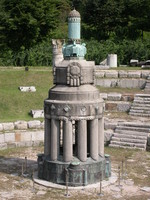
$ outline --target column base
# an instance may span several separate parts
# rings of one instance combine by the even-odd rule
[[[50,161],[49,157],[45,157],[44,154],[40,154],[39,156],[38,154],[38,177],[47,181],[52,182],[57,184],[66,185],[66,176],[68,176],[68,185],[71,186],[75,187],[80,186],[84,186],[95,183],[100,182],[98,181],[103,180],[107,177],[105,172],[106,170],[106,159],[99,156],[97,161],[95,161],[91,158],[89,157],[86,162],[82,162],[80,161],[75,157],[74,157],[72,162],[52,161]]]

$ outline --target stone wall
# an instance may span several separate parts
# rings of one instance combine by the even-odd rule
[[[96,85],[102,86],[105,87],[113,87],[130,88],[141,88],[141,89],[145,87],[146,81],[146,80],[150,74],[150,71],[146,70],[135,71],[128,70],[130,71],[116,70],[96,70]]]
[[[12,123],[13,122],[7,123],[0,123],[0,149],[14,148],[16,147],[29,146],[33,146],[41,144],[43,144],[44,138],[44,125],[43,121],[42,124],[39,120],[35,120],[33,121],[28,121],[30,122],[23,121],[19,121]]]

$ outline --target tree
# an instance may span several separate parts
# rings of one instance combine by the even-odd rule
[[[67,10],[70,4],[66,2],[68,1],[58,0],[5,0],[1,0],[1,4],[0,17],[1,18],[0,23],[1,46],[4,45],[16,52],[17,52],[22,48],[29,49],[33,45],[41,41],[51,34],[53,30],[57,28],[60,21],[64,20],[65,7]]]

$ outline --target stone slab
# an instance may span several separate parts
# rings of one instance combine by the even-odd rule
[[[15,142],[15,133],[5,133],[4,136],[5,142],[9,143],[10,141],[10,143]]]
[[[141,89],[145,87],[146,81],[147,80],[141,79],[122,79],[118,80],[118,87],[125,88],[141,88]]]
[[[96,79],[95,83],[96,81],[96,85],[97,85],[105,87],[111,87],[112,83],[112,80],[110,79]]]
[[[38,120],[33,120],[35,121],[29,121],[28,124],[28,128],[33,129],[35,129],[40,128],[41,124],[42,123]]]
[[[44,118],[44,110],[31,110],[30,112],[33,118]]]
[[[119,93],[108,93],[107,100],[110,101],[120,101],[121,100],[121,96],[123,96]]]
[[[139,71],[128,71],[128,78],[141,78],[141,72]]]
[[[142,71],[141,76],[143,78],[147,79],[150,74],[150,72],[148,71]]]
[[[117,122],[113,122],[105,121],[104,126],[105,131],[106,130],[108,129],[111,130],[109,129],[115,130],[116,127],[118,123]]]
[[[100,78],[104,78],[105,74],[105,72],[103,71],[96,71],[95,74],[96,77]]]
[[[0,149],[2,150],[7,149],[7,143],[0,143]]]
[[[36,92],[36,90],[35,86],[19,86],[18,89],[22,92]]]
[[[105,100],[107,100],[108,94],[106,93],[100,93],[100,97]]]
[[[20,133],[21,135],[21,142],[32,141],[32,132],[22,132]]]
[[[105,77],[108,78],[118,78],[118,72],[116,71],[106,71],[105,73]]]
[[[122,112],[128,112],[129,111],[131,107],[131,103],[129,102],[120,102],[122,103],[118,103],[117,106],[117,111]]]
[[[27,122],[25,121],[18,121],[14,123],[15,129],[22,130],[26,130],[27,128]]]
[[[3,127],[4,132],[5,131],[9,131],[14,129],[14,123],[2,123]]]
[[[5,139],[4,134],[0,134],[0,144],[4,143],[5,141]]]
[[[127,78],[128,76],[128,72],[126,71],[122,71],[122,70],[118,72],[118,77],[121,78]]]
[[[0,132],[3,131],[3,124],[0,124]]]
[[[133,101],[134,99],[134,94],[122,94],[122,96],[121,100],[124,101]]]
[[[44,131],[34,131],[36,132],[32,132],[32,141],[44,141]]]

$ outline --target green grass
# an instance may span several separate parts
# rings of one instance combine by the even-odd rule
[[[0,122],[12,121],[21,120],[31,120],[32,118],[29,114],[30,110],[33,109],[43,109],[43,103],[44,99],[46,99],[48,95],[48,91],[52,86],[52,69],[50,68],[30,68],[28,72],[25,71],[24,68],[17,68],[15,69],[11,67],[12,68],[0,68]],[[21,92],[18,88],[20,86],[35,86],[37,91],[32,93]]]

